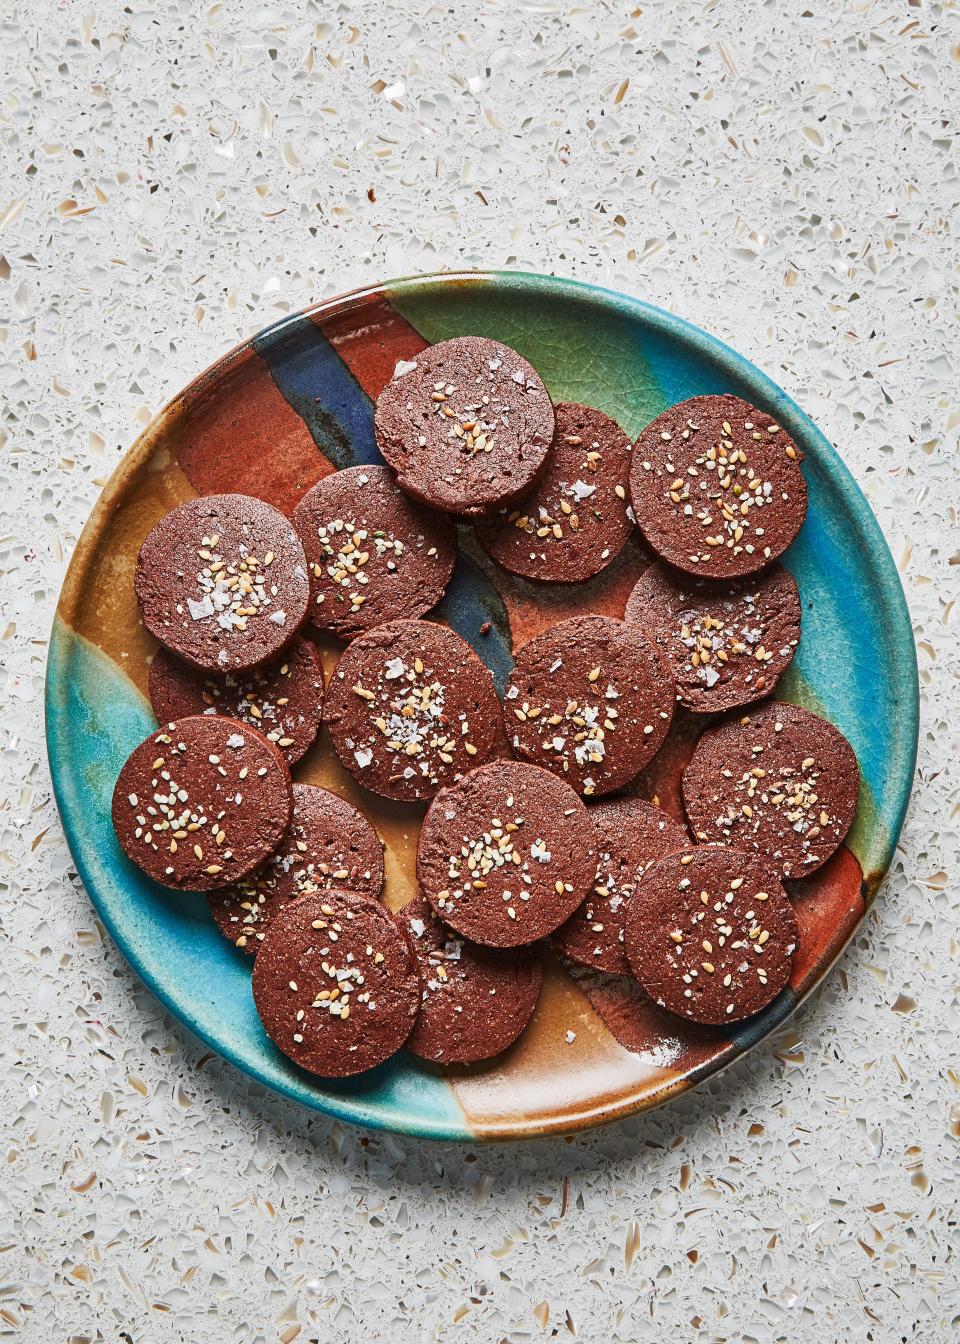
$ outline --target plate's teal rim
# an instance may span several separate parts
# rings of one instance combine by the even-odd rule
[[[452,285],[483,283],[516,290],[536,289],[590,306],[601,304],[629,317],[639,317],[648,327],[696,348],[706,360],[757,390],[758,397],[793,435],[815,443],[818,465],[871,541],[874,578],[891,622],[890,641],[904,679],[903,713],[909,717],[898,738],[910,744],[896,772],[899,780],[883,873],[889,868],[903,824],[914,778],[919,734],[919,681],[912,625],[904,592],[891,551],[866,498],[837,451],[802,408],[764,372],[717,337],[688,321],[644,300],[586,281],[528,272],[468,270],[406,276],[378,285],[368,285],[320,301],[265,327],[257,336],[276,334],[297,321],[333,309],[344,310],[379,296],[389,301],[411,291],[422,293]],[[438,1119],[436,1127],[406,1122],[402,1112],[388,1113],[382,1101],[371,1107],[358,1098],[324,1096],[291,1086],[286,1079],[263,1077],[198,1028],[168,998],[163,986],[145,966],[122,928],[99,905],[92,873],[75,852],[54,762],[67,747],[58,725],[55,658],[49,655],[45,683],[45,730],[53,789],[72,856],[92,902],[118,948],[144,984],[173,1016],[203,1043],[255,1081],[330,1116],[375,1129],[422,1137],[476,1143],[490,1140]],[[101,501],[112,496],[119,479],[129,473],[150,444],[152,431],[190,391],[218,375],[251,346],[250,337],[223,354],[173,397],[135,440],[106,483],[74,551],[96,522]],[[785,1022],[805,996],[790,1001],[744,1049],[707,1067],[683,1092],[725,1069]],[[631,1114],[630,1104],[619,1103],[612,1115],[594,1114],[570,1123],[577,1130]],[[55,614],[50,643],[51,651],[58,642],[59,616]],[[537,1137],[535,1132],[525,1131],[522,1137]]]

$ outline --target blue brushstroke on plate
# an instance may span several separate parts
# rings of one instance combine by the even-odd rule
[[[265,362],[281,394],[306,424],[318,448],[337,469],[355,465],[382,464],[382,459],[375,444],[372,403],[336,353],[320,328],[305,316],[286,320],[255,337],[252,346]]]

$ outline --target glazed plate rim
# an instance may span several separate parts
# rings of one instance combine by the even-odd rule
[[[912,625],[896,565],[871,507],[839,454],[801,407],[758,367],[717,338],[687,320],[643,300],[589,282],[529,272],[471,270],[424,273],[357,288],[284,316],[255,335],[274,337],[289,325],[330,312],[344,313],[370,302],[478,282],[508,289],[539,291],[541,302],[553,297],[593,307],[599,305],[698,352],[699,356],[750,387],[758,402],[770,408],[800,441],[867,537],[873,582],[888,622],[889,644],[904,676],[904,715],[897,737],[909,745],[901,760],[884,872],[868,875],[874,888],[887,872],[902,827],[912,787],[919,733],[919,687]],[[134,931],[116,919],[98,895],[98,874],[74,843],[74,823],[59,772],[69,758],[69,728],[59,703],[61,693],[52,657],[48,657],[45,691],[47,753],[54,792],[71,855],[97,914],[134,972],[176,1020],[222,1058],[261,1085],[313,1109],[369,1128],[419,1137],[472,1143],[561,1135],[582,1130],[663,1104],[720,1072],[779,1029],[820,983],[843,950],[841,946],[802,995],[770,1006],[764,1031],[745,1046],[708,1062],[693,1080],[682,1076],[676,1085],[653,1094],[643,1090],[591,1108],[588,1103],[554,1118],[516,1116],[502,1129],[479,1135],[452,1129],[447,1118],[439,1115],[434,1123],[408,1118],[394,1103],[297,1088],[238,1057],[228,1044],[196,1024],[190,1012],[145,963],[138,950]],[[180,402],[227,374],[234,362],[248,354],[255,336],[241,341],[199,373],[151,419],[111,473],[81,533],[65,573],[61,602],[71,585],[74,609],[79,600],[78,573],[86,572],[115,501],[155,450],[157,438]],[[50,645],[63,618],[58,604]],[[861,925],[864,911],[843,946]]]

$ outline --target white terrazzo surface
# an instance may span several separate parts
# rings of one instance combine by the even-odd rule
[[[48,1342],[499,1341],[954,1341],[958,1333],[960,1102],[958,894],[957,496],[956,122],[960,101],[960,16],[954,4],[919,0],[688,0],[643,4],[508,0],[410,4],[5,2],[0,8],[0,318],[3,801],[0,822],[3,1175],[0,1181],[0,1337]],[[575,1140],[509,1148],[443,1147],[362,1134],[280,1102],[208,1055],[166,1018],[105,937],[73,872],[52,802],[40,726],[47,631],[67,558],[102,483],[143,424],[190,376],[238,339],[323,295],[396,274],[467,265],[553,270],[634,291],[707,327],[762,365],[802,403],[837,444],[871,500],[898,560],[913,613],[924,696],[918,784],[892,878],[841,965],[786,1032],[698,1093],[661,1112]]]

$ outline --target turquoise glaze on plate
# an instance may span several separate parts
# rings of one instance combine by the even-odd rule
[[[220,1054],[259,1081],[306,1105],[373,1127],[440,1138],[509,1137],[571,1130],[658,1103],[728,1063],[780,1024],[836,958],[891,861],[909,795],[917,741],[917,675],[911,628],[896,570],[870,508],[832,447],[793,401],[747,361],[704,332],[640,301],[591,286],[544,277],[501,273],[414,278],[336,299],[269,329],[213,366],[181,394],[142,435],[104,491],[71,563],[50,645],[46,694],[48,750],[58,804],[76,865],[106,927],[144,982],[179,1019]],[[701,392],[732,391],[765,408],[791,433],[804,452],[811,511],[799,538],[784,559],[800,585],[805,620],[799,653],[777,694],[817,709],[844,731],[858,755],[865,789],[838,877],[811,880],[796,897],[806,916],[812,954],[810,971],[768,1010],[706,1053],[674,1022],[653,1025],[650,1051],[614,1041],[602,1011],[554,972],[525,1044],[486,1071],[447,1079],[401,1056],[372,1073],[344,1084],[315,1079],[291,1065],[264,1036],[253,1007],[248,963],[217,934],[202,899],[170,893],[147,880],[120,852],[109,817],[113,784],[124,758],[155,724],[142,689],[152,645],[137,624],[131,581],[134,551],[157,516],[192,492],[229,487],[233,449],[239,488],[249,490],[249,453],[263,456],[258,492],[287,504],[329,468],[372,458],[372,400],[397,360],[453,334],[487,334],[512,344],[538,368],[554,398],[585,401],[613,414],[633,435],[670,403]],[[529,618],[523,593],[464,553],[439,614],[471,641],[502,682]],[[578,1012],[585,1052],[556,1052],[553,1042],[565,1013]],[[376,814],[396,850],[397,875],[410,867],[403,824]],[[300,777],[325,767],[315,750]]]

